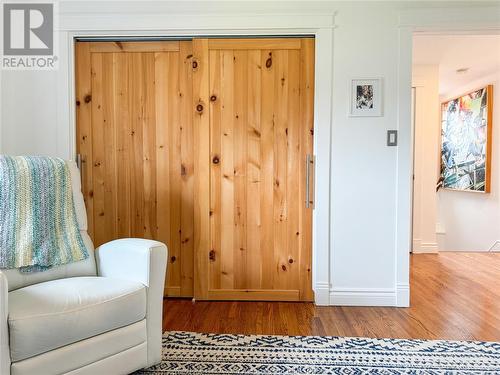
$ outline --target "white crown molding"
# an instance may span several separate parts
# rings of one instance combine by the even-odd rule
[[[241,35],[252,34],[252,30],[316,29],[325,28],[332,28],[334,24],[335,11],[330,7],[322,6],[318,2],[315,7],[303,2],[271,5],[264,2],[199,2],[187,1],[183,2],[159,1],[72,1],[60,3],[60,31],[87,31],[91,32],[102,31],[124,32],[131,31],[166,31],[172,35],[200,35],[204,33],[210,34],[210,31],[227,30],[239,31]]]
[[[221,1],[200,1],[184,0],[180,1],[164,0],[149,1],[135,0],[123,0],[115,1],[105,0],[99,1],[71,0],[73,1],[61,0],[60,5],[61,13],[68,13],[119,14],[124,12],[139,15],[150,13],[174,14],[198,15],[202,14],[213,15],[224,15],[245,14],[252,13],[261,15],[272,14],[291,14],[296,15],[333,13],[339,5],[332,2],[318,1],[247,1],[243,0]]]
[[[114,15],[74,14],[62,14],[60,21],[60,31],[87,31],[92,32],[101,31],[126,32],[130,30],[151,31],[167,31],[171,35],[200,35],[200,32],[217,31],[222,29],[239,31],[241,35],[252,34],[251,30],[281,30],[292,29],[297,30],[328,28],[334,28],[334,15],[230,15],[196,15],[198,16],[171,14],[147,14],[141,17],[133,14],[123,13]]]

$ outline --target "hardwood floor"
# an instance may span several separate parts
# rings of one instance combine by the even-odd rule
[[[321,335],[464,340],[500,341],[500,253],[441,253],[439,254],[420,254],[411,256],[411,308],[365,307],[317,307],[310,303],[248,302],[191,302],[191,300],[170,299],[164,301],[164,330],[177,330],[225,333],[293,335]]]

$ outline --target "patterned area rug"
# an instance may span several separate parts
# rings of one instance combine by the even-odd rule
[[[350,374],[500,374],[500,343],[484,342],[440,341],[327,337],[311,336],[307,337],[295,336],[256,336],[192,333],[187,332],[166,332],[163,339],[163,359],[161,364],[138,373],[143,375],[162,374]]]

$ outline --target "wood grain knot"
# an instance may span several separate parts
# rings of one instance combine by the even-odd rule
[[[220,160],[221,159],[217,156],[214,156],[212,161],[213,161],[214,164],[219,164]]]
[[[291,258],[289,258],[288,262],[291,264],[295,263],[293,262],[295,261]]]
[[[76,103],[77,106],[81,106],[79,105],[81,104],[79,100],[77,100]]]
[[[199,113],[202,113],[204,109],[204,106],[202,104],[198,104],[196,107],[196,111]]]
[[[281,267],[283,271],[287,271],[287,269],[285,265],[283,264]]]
[[[211,250],[209,253],[209,260],[211,261],[215,261],[216,255],[215,250]]]
[[[170,261],[171,259],[171,263],[174,263],[176,260],[177,259],[176,256],[171,256]]]
[[[197,69],[198,68],[198,64],[197,60],[193,60],[192,63],[192,67],[193,69]]]
[[[211,95],[210,97],[210,101],[215,102],[217,100],[217,96],[215,95]]]
[[[91,102],[92,98],[93,97],[89,94],[87,94],[84,98],[84,102],[87,103]]]
[[[272,64],[272,57],[269,57],[266,61],[265,66],[266,64],[266,68],[271,68]]]

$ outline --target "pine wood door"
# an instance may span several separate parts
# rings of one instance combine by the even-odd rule
[[[229,300],[274,300],[313,301],[311,272],[312,266],[312,207],[306,208],[306,160],[313,150],[314,38],[278,39],[194,39],[193,44],[193,78],[195,146],[195,167],[198,172],[195,182],[195,298],[200,299]]]
[[[135,237],[156,239],[167,244],[169,252],[168,274],[166,281],[166,294],[173,296],[193,296],[193,218],[194,179],[192,104],[192,41],[163,41],[158,42],[76,42],[76,53],[77,148],[82,157],[83,190],[88,214],[89,232],[96,246],[116,238]]]

